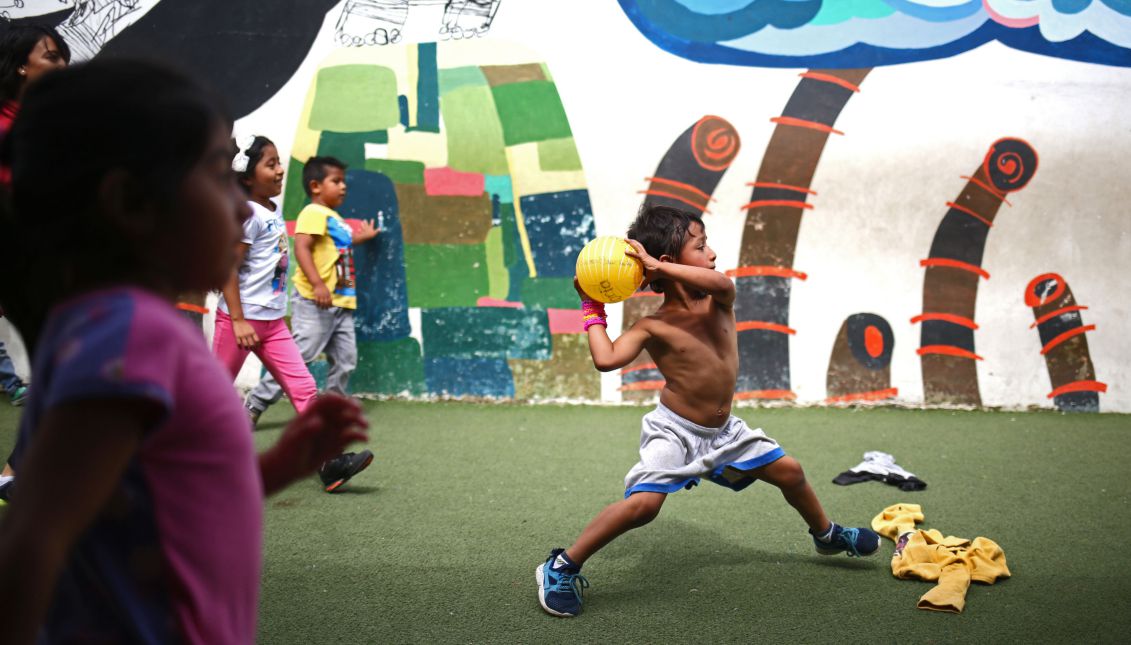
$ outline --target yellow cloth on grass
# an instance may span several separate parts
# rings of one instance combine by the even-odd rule
[[[917,606],[921,609],[961,613],[965,605],[965,597],[971,581],[992,585],[997,579],[1011,576],[1004,553],[998,544],[986,537],[977,537],[973,540],[952,536],[946,536],[934,529],[927,530],[915,529],[915,524],[925,519],[918,504],[896,504],[886,508],[872,520],[872,528],[885,537],[897,542],[897,546],[891,562],[892,574],[898,578],[937,581],[937,585],[921,597]]]

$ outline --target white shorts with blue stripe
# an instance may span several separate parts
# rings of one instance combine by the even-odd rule
[[[655,492],[670,493],[697,485],[702,477],[738,492],[756,481],[748,472],[786,456],[783,449],[760,429],[752,429],[741,419],[732,414],[723,426],[716,428],[702,426],[683,418],[662,404],[658,404],[657,408],[643,417],[640,447],[640,460],[625,477],[626,497],[638,492]]]

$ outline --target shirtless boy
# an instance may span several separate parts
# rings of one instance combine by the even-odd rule
[[[784,453],[777,442],[730,413],[738,369],[734,283],[715,269],[716,254],[708,247],[703,220],[691,213],[668,207],[653,206],[642,210],[628,231],[631,254],[643,264],[646,280],[665,298],[658,310],[612,341],[607,334],[602,305],[589,299],[578,286],[593,363],[600,372],[620,369],[646,349],[666,381],[657,408],[643,417],[639,461],[627,474],[625,498],[602,509],[570,547],[554,549],[536,570],[540,605],[555,616],[575,616],[581,611],[582,591],[589,583],[579,572],[584,562],[619,535],[655,520],[668,494],[696,485],[702,477],[738,492],[759,479],[777,487],[805,521],[819,554],[871,555],[879,548],[878,536],[868,528],[844,528],[828,519],[798,462]]]

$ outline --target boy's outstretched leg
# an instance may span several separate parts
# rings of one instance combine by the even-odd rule
[[[868,556],[879,549],[879,536],[869,528],[845,528],[829,520],[796,459],[787,456],[752,472],[754,476],[779,488],[788,503],[796,509],[809,526],[816,550],[823,555],[846,553],[850,556]]]
[[[607,506],[592,519],[569,549],[554,549],[547,560],[536,569],[536,577],[539,588],[539,601],[544,610],[555,616],[571,617],[581,613],[582,591],[589,583],[580,573],[581,566],[588,558],[621,534],[649,523],[657,516],[666,497],[665,493],[641,492]]]

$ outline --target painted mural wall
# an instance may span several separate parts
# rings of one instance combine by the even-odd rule
[[[622,234],[641,203],[669,204],[702,213],[720,267],[735,280],[741,364],[736,400],[824,405],[869,402],[938,406],[1044,407],[1070,411],[1131,411],[1131,345],[1125,331],[1131,292],[1123,276],[1131,269],[1131,191],[1124,151],[1131,149],[1131,5],[1124,1],[1020,2],[1013,0],[793,0],[582,0],[566,7],[539,2],[392,0],[286,3],[268,16],[252,2],[94,1],[54,3],[52,12],[0,7],[13,19],[49,19],[70,29],[93,56],[162,52],[210,78],[231,99],[239,133],[266,133],[291,160],[283,211],[291,220],[305,202],[298,178],[309,156],[329,153],[349,163],[346,218],[379,220],[384,234],[358,251],[360,364],[351,386],[359,393],[536,400],[647,401],[664,385],[646,354],[618,373],[599,375],[591,365],[570,280],[577,250],[597,234]],[[661,299],[643,292],[610,311],[612,335],[651,312]],[[249,360],[240,383],[253,383],[259,367]]]

